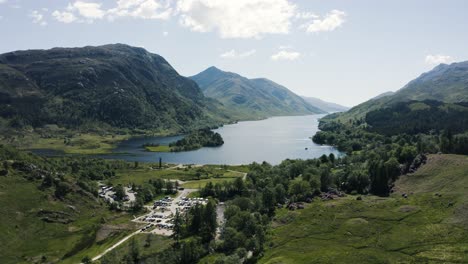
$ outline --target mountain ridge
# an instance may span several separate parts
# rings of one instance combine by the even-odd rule
[[[229,109],[238,113],[246,117],[255,118],[263,118],[272,116],[287,115],[297,115],[325,113],[322,110],[310,105],[300,97],[289,90],[285,87],[265,78],[254,78],[250,79],[233,72],[224,71],[212,66],[196,75],[189,77],[199,85],[205,96],[219,100],[224,105]]]
[[[180,75],[162,56],[148,52],[144,49],[123,44],[111,44],[100,46],[88,46],[80,48],[55,48],[47,50],[30,50],[9,52],[0,55],[0,92],[1,98],[0,117],[9,120],[15,120],[16,125],[37,127],[47,124],[55,124],[67,127],[79,127],[89,123],[100,123],[106,126],[121,128],[160,130],[181,130],[206,123],[213,124],[230,118],[219,103],[205,97],[195,82]]]
[[[468,101],[468,61],[449,64],[441,64],[435,67],[431,70],[422,74],[418,77],[414,79],[397,91],[384,96],[380,95],[356,106],[346,112],[332,117],[346,123],[350,120],[359,120],[364,118],[366,114],[374,110],[390,106],[396,103],[409,101],[413,100],[417,101],[432,100],[448,103],[459,103]]]

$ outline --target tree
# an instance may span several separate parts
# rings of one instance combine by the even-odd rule
[[[401,173],[400,169],[400,165],[395,157],[392,157],[384,163],[385,170],[388,178],[389,178],[393,181],[395,181],[400,174]]]
[[[82,258],[81,262],[84,264],[90,264],[92,263],[92,259],[88,256],[86,256]]]
[[[152,242],[152,236],[153,236],[152,234],[148,234],[145,240],[144,248],[145,247],[150,247]]]
[[[179,245],[180,240],[182,233],[182,229],[183,221],[181,216],[179,212],[179,210],[177,210],[174,218],[173,235],[174,240],[176,241],[176,245]]]
[[[208,243],[211,239],[213,239],[216,233],[217,223],[217,219],[216,206],[214,202],[210,199],[205,207],[204,207],[202,219],[202,224],[200,234],[204,243]]]
[[[203,208],[201,205],[198,204],[196,205],[190,209],[190,218],[191,216],[189,227],[189,231],[193,234],[198,234],[202,226]]]
[[[123,186],[119,184],[120,185],[115,186],[114,189],[116,200],[117,201],[123,201],[124,197],[125,199],[126,194]]]
[[[140,258],[140,249],[138,243],[135,238],[132,238],[130,241],[129,251],[129,255],[131,259],[134,263],[138,263],[138,262]]]
[[[67,193],[71,191],[71,187],[68,183],[61,181],[57,184],[56,185],[55,196],[60,199],[61,198],[65,197]]]
[[[323,163],[327,163],[328,161],[328,157],[324,154],[319,158],[322,164]]]
[[[168,180],[165,185],[166,185],[166,192],[167,194],[171,194],[175,193],[174,188],[174,186],[172,182]]]
[[[234,189],[235,193],[240,195],[245,189],[245,185],[243,180],[242,177],[237,177],[234,182]]]
[[[311,188],[308,182],[301,180],[298,179],[296,180],[291,181],[289,188],[289,194],[292,195],[296,195],[299,199],[300,200],[304,199],[305,197],[311,193]]]
[[[271,188],[268,187],[264,189],[262,193],[262,203],[264,211],[268,213],[270,215],[272,215],[275,209],[276,200],[275,199],[275,191]]]
[[[376,195],[385,196],[387,196],[389,192],[389,179],[387,174],[385,170],[384,164],[382,160],[374,160],[369,162],[369,171],[371,182],[371,192]]]
[[[413,146],[407,145],[405,145],[402,149],[400,155],[399,161],[402,163],[411,163],[418,153],[417,152],[417,148]]]
[[[350,174],[348,178],[346,187],[347,187],[348,192],[356,191],[357,193],[364,194],[366,191],[368,187],[370,182],[369,177],[366,173],[360,170],[353,170]]]
[[[281,184],[277,184],[275,187],[275,193],[276,201],[279,203],[283,203],[286,197],[286,191],[283,185]]]
[[[332,182],[331,174],[330,171],[330,167],[326,165],[321,165],[320,168],[320,176],[321,190],[325,192],[326,191],[328,191],[328,189],[330,186]]]

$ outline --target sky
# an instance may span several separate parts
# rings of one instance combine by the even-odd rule
[[[188,76],[194,75],[211,66],[240,74],[249,78],[267,77],[300,95],[314,97],[348,106],[356,105],[384,92],[398,90],[411,80],[441,63],[449,63],[468,60],[468,1],[462,0],[249,0],[32,0],[0,0],[0,53],[29,49],[46,49],[54,47],[76,47],[114,43],[123,43],[144,48],[165,58],[181,75]]]

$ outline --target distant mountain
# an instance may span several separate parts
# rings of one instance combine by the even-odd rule
[[[449,64],[441,64],[430,71],[423,74],[414,80],[410,82],[401,89],[392,94],[386,93],[370,100],[352,108],[348,111],[334,117],[345,122],[351,119],[363,119],[368,112],[382,108],[391,106],[399,102],[432,100],[447,103],[453,103],[468,102],[468,61],[464,62]]]
[[[120,44],[93,47],[75,48],[56,48],[48,50],[39,50],[17,51],[0,55],[0,117],[9,121],[12,126],[22,127],[29,126],[35,127],[52,124],[73,128],[82,128],[88,125],[93,127],[105,125],[118,128],[172,130],[179,130],[211,123],[228,118],[219,107],[223,107],[217,102],[205,97],[196,83],[188,78],[179,75],[163,57],[150,53],[143,49]]]
[[[324,111],[329,113],[338,112],[342,112],[346,111],[350,108],[345,106],[344,106],[334,103],[324,101],[318,98],[302,96],[302,97],[305,101],[313,106],[318,108]]]
[[[249,79],[235,73],[227,72],[221,70],[215,67],[211,67],[196,75],[191,77],[200,87],[206,96],[219,100],[228,109],[241,115],[246,118],[262,118],[271,116],[315,114],[325,112],[320,109],[309,104],[303,99],[286,88],[267,79],[262,78],[254,79]]]

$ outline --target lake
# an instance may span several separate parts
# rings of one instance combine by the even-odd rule
[[[306,159],[315,158],[332,153],[341,155],[334,147],[315,145],[310,138],[318,131],[318,119],[324,115],[311,115],[309,116],[297,116],[275,117],[258,121],[247,121],[225,126],[213,131],[221,134],[225,142],[223,146],[214,148],[203,148],[198,150],[186,152],[147,152],[141,146],[146,143],[154,143],[164,145],[182,138],[183,136],[134,138],[121,142],[114,151],[119,154],[102,155],[98,157],[114,159],[123,159],[128,161],[157,162],[161,156],[163,162],[186,164],[225,164],[230,165],[247,164],[266,161],[272,164],[277,164],[286,159]]]

